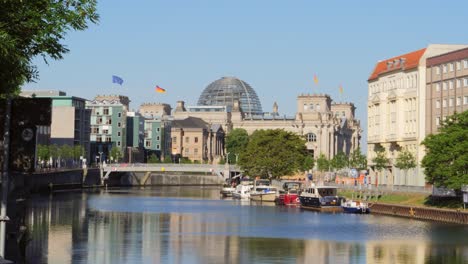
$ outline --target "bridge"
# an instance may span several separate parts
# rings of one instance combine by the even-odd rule
[[[148,180],[151,176],[151,174],[157,172],[161,173],[168,172],[192,172],[203,173],[219,177],[220,179],[224,180],[228,179],[231,173],[235,173],[240,174],[241,171],[239,166],[227,164],[223,165],[215,164],[185,164],[163,163],[117,163],[113,164],[108,164],[101,167],[101,183],[104,183],[104,180],[107,180],[112,172],[129,172],[140,185],[146,185]],[[136,172],[145,173],[143,179],[138,179],[135,175]]]

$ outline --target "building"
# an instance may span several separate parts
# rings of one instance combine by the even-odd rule
[[[139,113],[146,118],[160,118],[166,116],[170,116],[171,114],[171,107],[169,104],[159,103],[144,103],[140,105]]]
[[[211,125],[199,118],[193,117],[189,117],[182,120],[175,120],[171,122],[172,152],[172,156],[176,161],[181,157],[187,158],[194,162],[216,162],[225,156],[224,149],[224,132],[221,126],[216,124]]]
[[[425,120],[426,126],[425,135],[437,133],[439,127],[446,118],[456,112],[460,113],[468,110],[468,48],[466,48],[428,58],[426,66],[426,93],[427,97],[426,104],[426,118]]]
[[[402,185],[425,186],[425,177],[423,171],[419,165],[424,155],[424,148],[420,145],[426,134],[426,59],[437,55],[468,47],[464,45],[449,45],[433,44],[422,49],[380,61],[376,65],[368,80],[368,164],[371,169],[370,174],[372,183],[390,185]],[[394,166],[397,156],[404,149],[410,151],[416,158],[418,165],[414,170],[410,170],[407,174]],[[389,161],[388,167],[381,173],[376,172],[373,161],[379,148],[383,148]]]
[[[127,96],[117,95],[97,95],[94,100],[86,102],[86,108],[91,110],[91,123],[90,146],[91,159],[95,162],[103,161],[112,162],[110,155],[109,155],[112,148],[117,147],[120,151],[122,155],[126,155],[127,139],[126,131],[127,123],[127,114],[129,107],[130,100]]]
[[[126,132],[127,140],[126,138],[127,146],[125,155],[128,159],[128,163],[139,162],[144,162],[144,153],[145,155],[144,146],[144,118],[137,112],[127,112],[126,125]]]
[[[54,90],[36,90],[32,91],[22,91],[21,96],[25,97],[44,98],[52,98],[52,119],[50,131],[50,144],[60,146],[64,145],[75,146],[82,146],[84,151],[82,155],[84,161],[89,162],[90,148],[90,121],[91,111],[85,107],[86,99],[73,96],[67,96],[65,92]]]
[[[160,119],[146,119],[144,122],[144,147],[146,151],[146,156],[147,158],[153,154],[160,160],[164,161],[166,157],[170,157],[171,153],[171,144],[170,146],[171,138],[171,121],[167,119]]]

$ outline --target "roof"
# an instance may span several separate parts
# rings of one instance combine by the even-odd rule
[[[181,120],[176,120],[172,121],[172,127],[175,128],[207,128],[207,123],[202,120],[202,119],[194,117],[188,117],[188,118]]]
[[[388,59],[378,62],[372,73],[367,81],[370,81],[379,77],[379,75],[399,69],[406,70],[418,67],[420,58],[421,58],[426,50],[425,48],[405,54],[401,55]],[[392,66],[390,67],[386,66],[390,63]]]

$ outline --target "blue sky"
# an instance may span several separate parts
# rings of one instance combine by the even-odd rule
[[[26,90],[43,89],[61,90],[70,95],[91,99],[97,94],[120,94],[130,96],[131,108],[136,110],[142,102],[164,102],[175,106],[176,101],[183,100],[189,105],[195,105],[202,91],[209,83],[223,76],[235,76],[249,83],[256,91],[261,101],[264,111],[271,111],[274,101],[278,103],[281,114],[292,116],[296,111],[296,96],[301,93],[328,93],[336,101],[349,101],[356,105],[357,118],[361,120],[362,129],[366,130],[367,80],[377,61],[422,48],[434,43],[468,44],[468,1],[339,1],[335,0],[325,1],[297,0],[291,1],[259,0],[135,1],[107,0],[98,2],[98,11],[101,17],[99,24],[81,32],[70,32],[63,41],[71,51],[62,61],[50,61],[48,65],[37,59],[41,79],[34,83],[27,84],[22,88]],[[118,75],[125,80],[121,87],[111,82],[111,75]],[[166,89],[166,94],[154,93],[156,84]],[[339,88],[340,83],[345,90],[340,99]],[[314,74],[318,75],[319,85],[313,83]],[[366,146],[365,134],[362,143]]]

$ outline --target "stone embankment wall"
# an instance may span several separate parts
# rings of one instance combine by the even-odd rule
[[[187,174],[164,172],[166,173],[152,172],[145,180],[146,176],[145,173],[135,172],[137,173],[121,173],[114,172],[111,173],[107,182],[108,186],[185,186],[183,185],[189,186],[198,185],[202,186],[213,185],[221,185],[224,181],[219,176],[213,175]]]
[[[434,208],[422,207],[416,207],[400,205],[389,204],[381,203],[372,203],[371,206],[371,213],[373,213],[389,215],[405,217],[423,220],[429,220],[461,224],[468,224],[468,211],[464,210],[455,210]]]

